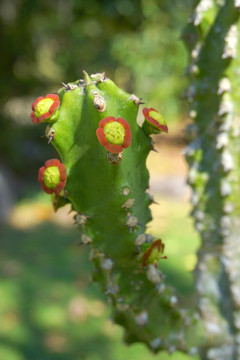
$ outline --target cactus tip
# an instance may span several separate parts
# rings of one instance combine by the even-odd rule
[[[83,69],[83,73],[84,79],[86,84],[91,84],[93,82],[88,73],[84,70]]]

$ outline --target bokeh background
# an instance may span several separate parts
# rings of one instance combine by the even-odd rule
[[[199,240],[189,215],[191,209],[189,203],[190,191],[185,183],[187,168],[181,151],[186,144],[183,133],[187,120],[187,105],[181,97],[187,83],[183,72],[187,65],[187,52],[181,40],[181,31],[186,24],[191,8],[191,0],[10,0],[0,0],[0,7],[0,182],[0,360],[88,360],[159,359],[187,360],[191,357],[177,353],[171,356],[166,353],[153,355],[141,344],[126,346],[122,342],[123,330],[111,322],[109,309],[105,298],[91,281],[91,266],[88,260],[88,249],[78,245],[79,237],[68,209],[62,209],[54,215],[48,196],[40,191],[36,178],[39,167],[48,159],[58,155],[44,137],[45,125],[33,125],[29,117],[33,100],[37,97],[58,90],[62,81],[66,83],[81,78],[83,68],[90,73],[103,72],[125,90],[143,98],[147,106],[156,108],[163,113],[169,126],[169,134],[154,137],[158,153],[151,153],[146,164],[150,172],[150,191],[158,203],[152,206],[153,220],[149,225],[149,231],[165,240],[167,259],[162,261],[161,268],[167,275],[168,284],[174,285],[184,306],[189,306],[194,300],[192,271],[196,261],[195,253]]]

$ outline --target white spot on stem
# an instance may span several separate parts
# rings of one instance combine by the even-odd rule
[[[103,258],[101,262],[101,265],[102,269],[109,271],[111,271],[114,264],[112,260],[108,258],[107,259]]]
[[[229,58],[236,58],[237,54],[238,35],[238,29],[236,25],[232,25],[229,30],[225,38],[225,44],[224,51],[222,55],[223,60],[224,59]]]
[[[138,223],[138,218],[135,216],[129,216],[126,222],[126,225],[130,227],[135,227]]]
[[[199,221],[202,221],[203,220],[205,216],[204,212],[200,210],[196,210],[194,213],[194,218]]]
[[[218,113],[218,115],[222,116],[223,115],[230,113],[234,112],[233,111],[233,103],[231,101],[227,100],[220,102],[220,107]]]
[[[240,9],[240,0],[234,0],[234,5],[239,11]]]
[[[142,326],[146,324],[147,324],[148,320],[148,313],[144,310],[141,312],[136,316],[135,315],[135,320],[138,325]]]
[[[161,342],[162,342],[160,338],[157,338],[153,339],[150,343],[151,348],[154,350],[155,350],[160,346]]]
[[[147,240],[147,235],[145,234],[141,234],[139,235],[138,235],[134,242],[135,246],[141,246],[144,242],[145,244],[146,238]]]
[[[132,207],[134,205],[135,199],[130,199],[132,198],[128,199],[127,199],[122,206],[122,208],[128,209]]]
[[[201,148],[201,140],[198,138],[196,139],[189,144],[182,152],[185,156],[193,156],[196,150],[199,150],[197,149]]]
[[[228,172],[234,169],[234,163],[233,158],[231,154],[228,150],[224,150],[222,154],[221,162],[222,164],[223,170],[224,172]]]
[[[223,209],[225,213],[231,213],[234,209],[234,204],[230,202],[226,202],[224,205]]]
[[[170,304],[173,306],[177,304],[178,300],[176,296],[171,296],[170,300]]]
[[[232,190],[230,183],[225,179],[223,179],[221,183],[220,190],[220,192],[223,197],[227,196],[231,194]]]
[[[149,265],[147,271],[147,277],[152,283],[156,284],[160,283],[163,279],[163,274],[157,269],[156,269],[154,265]]]
[[[88,236],[84,234],[82,234],[81,239],[82,243],[85,244],[91,244],[92,243],[92,239]]]
[[[130,191],[130,189],[126,187],[122,190],[122,194],[125,196],[129,195]]]
[[[198,26],[201,22],[203,18],[203,13],[207,11],[212,8],[214,4],[213,1],[214,0],[201,0],[196,8],[194,12],[189,20],[191,22],[193,22],[195,26]]]
[[[221,149],[227,146],[228,144],[228,134],[226,132],[223,132],[219,133],[216,137],[216,149]]]
[[[217,93],[219,95],[220,95],[226,92],[230,92],[231,90],[231,84],[230,80],[226,77],[222,78],[219,82],[219,87]]]

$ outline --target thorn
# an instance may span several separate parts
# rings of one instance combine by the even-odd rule
[[[127,102],[131,100],[138,106],[141,104],[143,104],[143,102],[141,102],[142,98],[138,98],[135,94],[131,94],[129,98],[128,97]]]
[[[66,199],[69,195],[69,191],[64,188],[63,191],[64,189],[64,198]]]
[[[45,136],[48,140],[48,144],[52,143],[51,142],[55,137],[55,130],[48,125],[45,131]]]
[[[66,88],[67,91],[68,89],[68,85],[63,82],[62,81],[62,85]]]
[[[152,205],[153,204],[159,205],[160,203],[156,201],[155,201],[153,196],[149,195],[149,199]]]
[[[145,104],[145,102],[140,101],[139,104],[140,105]]]
[[[155,238],[149,234],[147,234],[146,242],[148,243],[152,243],[153,240]]]
[[[62,82],[62,83],[67,91],[69,90],[73,90],[77,88],[78,86],[79,85],[69,83],[67,84],[66,84]]]
[[[88,74],[84,69],[83,72],[85,83],[87,85],[94,83],[93,82],[89,75]]]
[[[51,135],[48,140],[48,144],[50,144],[54,137]]]
[[[151,142],[150,149],[155,152],[157,153],[159,152],[155,149],[153,140],[151,140]]]

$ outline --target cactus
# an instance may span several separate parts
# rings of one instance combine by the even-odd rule
[[[240,180],[238,153],[240,149],[240,109],[238,104],[239,64],[238,32],[240,9],[240,0],[203,0],[194,2],[194,9],[183,35],[192,57],[188,72],[191,83],[186,94],[190,104],[190,112],[193,122],[185,131],[191,141],[185,151],[189,169],[188,181],[193,190],[192,199],[195,226],[201,235],[202,243],[198,253],[196,272],[197,306],[191,311],[179,307],[174,290],[165,284],[164,275],[161,270],[165,247],[162,239],[155,239],[146,232],[147,223],[152,219],[149,206],[153,200],[147,193],[149,177],[145,162],[149,152],[154,149],[151,135],[167,132],[167,126],[159,112],[152,108],[143,108],[144,121],[141,127],[136,120],[141,101],[137,96],[124,92],[103,74],[94,74],[90,76],[84,71],[84,79],[64,85],[57,93],[38,98],[33,104],[31,118],[34,123],[48,123],[45,135],[59,153],[61,160],[53,159],[47,161],[39,171],[38,178],[43,190],[51,195],[55,210],[70,202],[75,221],[79,229],[81,243],[91,248],[90,259],[94,265],[93,277],[109,300],[113,320],[125,328],[125,343],[143,342],[154,352],[161,350],[173,351],[178,350],[191,354],[198,350],[202,360],[240,360],[239,332],[240,328],[240,286],[239,243],[240,227],[239,212],[240,208],[238,191]]]
[[[128,344],[139,341],[144,342],[154,353],[161,349],[171,352],[177,349],[192,353],[200,331],[198,322],[194,315],[186,310],[179,308],[174,290],[165,285],[161,265],[164,258],[164,244],[161,239],[155,239],[146,232],[146,227],[151,218],[149,206],[153,201],[146,191],[148,187],[149,176],[145,163],[147,155],[154,148],[150,135],[168,131],[167,126],[159,112],[152,108],[143,108],[144,120],[143,125],[139,126],[136,119],[141,101],[137,96],[124,92],[103,74],[94,74],[90,76],[84,71],[84,79],[64,85],[57,93],[38,98],[33,104],[31,118],[34,123],[47,123],[46,136],[59,153],[61,160],[53,159],[47,161],[39,171],[38,178],[44,191],[51,194],[55,210],[67,203],[71,203],[75,221],[79,227],[81,243],[91,247],[90,258],[94,266],[93,279],[98,282],[102,291],[109,299],[112,309],[112,319],[125,328],[125,340]]]
[[[187,96],[190,103],[190,115],[194,122],[188,127],[186,132],[191,141],[185,151],[186,157],[190,167],[188,181],[193,190],[192,199],[193,208],[192,213],[195,220],[195,226],[200,234],[202,241],[198,254],[198,263],[196,269],[196,287],[198,294],[198,308],[205,330],[205,340],[200,349],[201,359],[233,360],[240,359],[240,264],[239,260],[240,250],[239,242],[240,234],[240,216],[239,185],[240,181],[239,160],[240,141],[239,72],[240,61],[238,41],[239,26],[240,4],[238,0],[211,1],[207,0],[196,1],[193,13],[183,35],[191,54],[191,63],[188,72],[191,84],[187,92]]]

